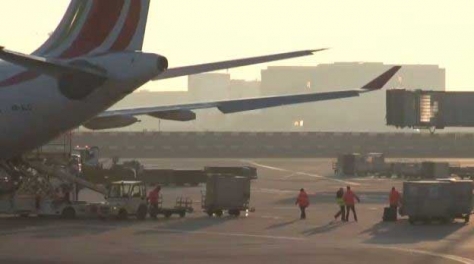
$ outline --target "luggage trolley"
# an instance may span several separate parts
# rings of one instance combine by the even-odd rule
[[[163,207],[163,199],[161,195],[160,196],[158,206],[158,208],[150,207],[149,209],[150,217],[155,218],[159,215],[163,215],[165,218],[169,218],[173,215],[177,215],[182,218],[186,216],[187,213],[191,213],[194,211],[193,206],[193,200],[187,197],[177,197],[176,199],[175,206],[172,208],[167,208]]]

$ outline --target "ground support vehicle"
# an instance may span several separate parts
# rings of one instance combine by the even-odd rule
[[[458,218],[464,219],[465,223],[469,222],[472,210],[473,186],[473,181],[467,180],[443,179],[444,180],[420,181],[414,181],[404,182],[403,187],[403,192],[402,205],[400,209],[400,214],[408,216],[411,224],[421,221],[427,223],[434,221],[440,221],[444,223],[448,223]]]
[[[421,167],[421,163],[419,162],[394,162],[390,164],[390,174],[395,176],[399,178],[408,178],[412,179],[413,178],[420,177]]]
[[[151,185],[159,184],[165,186],[175,185],[176,186],[183,186],[187,185],[192,186],[198,186],[199,184],[203,184],[207,182],[207,176],[209,173],[214,174],[224,174],[234,176],[248,177],[251,179],[257,179],[257,169],[249,166],[244,166],[242,167],[206,167],[202,170],[191,170],[169,169],[144,169],[142,173],[138,177],[138,179]]]
[[[72,150],[72,156],[80,162],[80,177],[90,182],[97,184],[105,184],[116,181],[125,180],[133,181],[138,179],[138,177],[143,171],[143,166],[136,160],[120,162],[118,157],[114,157],[109,165],[107,166],[100,162],[100,151],[98,147],[88,147],[90,146],[80,147],[78,146]]]
[[[145,219],[148,213],[147,195],[145,183],[138,181],[118,181],[108,185],[108,192],[105,198],[107,202],[102,208],[102,216],[117,218],[123,220],[127,219],[130,216],[135,216],[141,220]]]
[[[385,162],[385,158],[384,154],[380,153],[371,153],[365,154],[353,153],[348,154],[342,154],[338,156],[336,163],[333,163],[333,167],[334,173],[338,176],[356,176],[379,175],[386,175],[389,173],[390,165]]]
[[[25,216],[33,215],[44,216],[61,216],[68,219],[78,217],[93,217],[100,216],[99,208],[100,204],[94,204],[78,201],[75,190],[78,185],[92,189],[98,192],[106,193],[104,189],[100,187],[87,182],[69,173],[67,168],[61,166],[57,167],[51,167],[41,163],[32,162],[28,170],[20,168],[22,174],[22,178],[15,190],[6,194],[0,196],[0,214],[5,214]]]
[[[366,154],[352,153],[350,154],[343,154],[339,155],[337,161],[333,165],[333,169],[336,176],[352,177],[373,175],[371,176],[381,176],[390,177],[395,176],[400,178],[415,179],[432,179],[449,177],[451,175],[449,162],[434,162],[430,161],[416,162],[408,161],[410,162],[386,162],[383,154],[379,153],[370,153]]]
[[[249,208],[250,196],[250,189],[251,181],[249,177],[245,177],[222,174],[209,174],[206,185],[206,191],[202,193],[201,203],[203,211],[210,216],[216,215],[216,216],[221,217],[225,211],[232,216],[240,216],[242,211],[248,212],[254,210]]]
[[[460,177],[462,179],[474,179],[474,167],[470,166],[464,166],[464,167],[459,164],[451,164],[450,167],[450,174],[453,175]]]
[[[192,199],[188,198],[178,197],[176,200],[175,206],[173,208],[169,208],[163,207],[163,202],[161,194],[160,197],[159,203],[157,208],[154,207],[150,205],[149,207],[149,211],[150,217],[155,218],[159,215],[163,215],[165,218],[169,218],[173,215],[177,215],[182,218],[186,216],[187,213],[191,213],[194,211],[193,207],[193,203]]]
[[[36,196],[22,195],[16,195],[14,196],[0,199],[0,214],[12,215],[26,217],[31,215],[44,216],[58,216],[67,219],[73,219],[77,217],[101,217],[99,209],[100,205],[77,201],[66,201],[62,199],[49,199],[49,198],[41,200]]]

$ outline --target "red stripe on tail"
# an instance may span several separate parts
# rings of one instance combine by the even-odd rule
[[[122,29],[118,37],[115,42],[110,49],[110,51],[122,51],[126,49],[130,44],[135,34],[139,24],[141,16],[142,5],[141,4],[142,0],[131,0],[131,4],[126,20]]]
[[[63,53],[61,54],[60,58],[72,58],[84,55],[99,47],[106,39],[112,31],[119,19],[125,0],[94,0],[93,5],[83,26],[77,38],[73,42],[71,46]]]

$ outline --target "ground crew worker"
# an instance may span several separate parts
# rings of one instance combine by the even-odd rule
[[[346,206],[346,215],[345,220],[348,221],[350,221],[349,220],[350,213],[351,209],[354,215],[354,219],[356,222],[358,221],[356,212],[355,207],[355,201],[360,202],[360,200],[358,196],[352,191],[350,186],[347,186],[347,188],[346,192],[343,197],[344,202]]]
[[[344,194],[344,192],[343,188],[341,188],[337,191],[336,196],[336,201],[340,209],[339,210],[335,216],[334,217],[336,221],[340,215],[342,221],[346,221],[345,218],[346,215],[345,211],[345,203],[343,198]]]
[[[153,189],[149,194],[147,198],[147,199],[150,204],[151,209],[158,211],[159,195],[161,188],[159,185]]]
[[[306,219],[306,213],[305,211],[306,209],[309,205],[309,199],[307,194],[303,188],[299,190],[301,191],[300,192],[296,200],[295,204],[298,205],[299,205],[301,212],[300,219]]]
[[[399,192],[394,188],[396,187],[392,187],[391,191],[389,195],[389,198],[390,208],[394,209],[396,211],[400,203],[401,196]]]

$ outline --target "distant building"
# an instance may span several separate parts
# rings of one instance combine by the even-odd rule
[[[214,73],[208,73],[204,74],[192,75],[188,77],[188,90],[191,100],[198,102],[202,101],[217,100],[226,100],[230,99],[230,91],[231,81],[230,74]]]
[[[382,63],[373,63],[341,62],[332,64],[321,64],[316,66],[306,67],[293,66],[291,67],[283,66],[269,67],[261,72],[262,79],[261,90],[263,95],[270,95],[303,92],[321,92],[352,88],[359,88],[353,85],[361,86],[366,83],[376,76],[394,65],[386,65]],[[445,70],[436,65],[402,65],[401,69],[386,87],[392,88],[402,86],[408,89],[418,89],[445,90]]]
[[[269,110],[262,113],[262,119],[272,120],[265,129],[280,131],[296,130],[311,131],[388,131],[393,129],[385,126],[385,91],[378,91],[356,98],[352,98],[307,104]],[[346,89],[355,89],[359,88],[384,71],[393,66],[380,63],[344,63],[322,64],[312,67],[270,67],[262,72],[261,94],[266,96],[271,95],[295,93],[308,93],[334,91]],[[428,89],[441,91],[445,90],[445,70],[436,65],[402,65],[402,68],[384,88]]]

